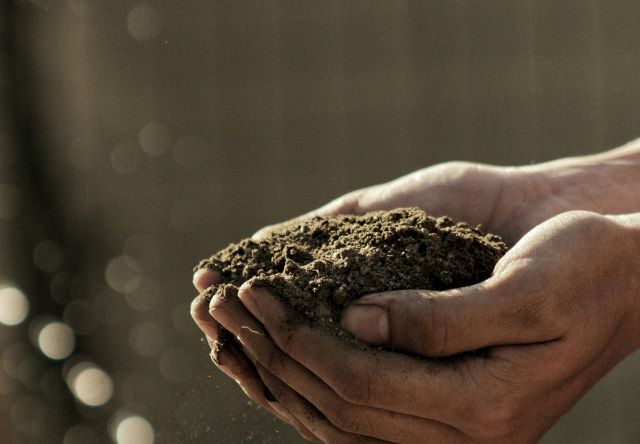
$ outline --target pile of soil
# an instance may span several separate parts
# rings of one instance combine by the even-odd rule
[[[267,288],[298,316],[315,327],[332,331],[339,336],[350,337],[339,325],[340,313],[352,301],[368,293],[408,289],[443,290],[475,284],[490,277],[495,265],[508,249],[498,236],[483,233],[463,223],[455,223],[448,217],[433,218],[416,208],[401,208],[387,212],[373,212],[360,216],[344,215],[326,218],[316,217],[303,223],[274,232],[268,237],[259,241],[245,239],[200,262],[196,269],[211,268],[222,272],[222,281],[206,290],[205,298],[209,300],[217,294],[223,297],[237,297],[238,287],[252,278],[252,286]],[[223,333],[219,338],[221,348],[231,337]]]

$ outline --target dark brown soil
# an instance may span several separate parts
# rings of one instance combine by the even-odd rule
[[[209,299],[218,293],[224,297],[237,297],[237,288],[251,278],[253,286],[266,287],[297,315],[317,328],[326,329],[346,338],[351,336],[339,327],[340,313],[349,303],[365,294],[406,289],[442,290],[471,285],[487,279],[507,248],[498,236],[483,233],[463,223],[455,223],[447,217],[433,218],[418,209],[401,209],[388,212],[374,212],[359,216],[317,217],[301,224],[271,233],[268,238],[258,241],[247,239],[228,247],[200,263],[196,268],[211,268],[221,271],[223,278],[220,284],[207,289],[205,297]],[[230,336],[223,333],[218,340],[225,342]]]

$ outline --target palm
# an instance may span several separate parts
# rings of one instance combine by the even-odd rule
[[[355,191],[339,198],[319,209],[285,223],[267,227],[259,231],[254,237],[263,237],[271,231],[316,216],[327,216],[339,214],[361,214],[371,211],[415,206],[434,216],[447,215],[457,221],[463,221],[474,226],[480,225],[484,231],[500,234],[508,245],[513,245],[525,234],[538,224],[560,213],[573,209],[580,209],[580,205],[556,195],[550,196],[540,192],[538,176],[520,168],[508,168],[461,162],[450,162],[423,169],[388,183]]]

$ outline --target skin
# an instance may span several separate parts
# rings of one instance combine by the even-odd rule
[[[297,428],[307,439],[331,443],[534,443],[602,377],[640,345],[640,282],[638,253],[640,246],[640,149],[637,141],[623,148],[594,156],[562,160],[534,166],[507,168],[465,163],[448,163],[424,169],[393,182],[351,193],[295,221],[316,215],[355,214],[401,206],[418,206],[433,215],[446,214],[502,236],[512,248],[498,263],[491,278],[478,285],[441,292],[407,291],[366,295],[343,312],[342,325],[363,341],[427,357],[442,357],[483,348],[486,353],[451,364],[420,360],[405,354],[384,351],[370,352],[351,349],[333,337],[311,329],[286,312],[269,292],[243,284],[238,300],[222,301],[214,298],[208,307],[199,296],[191,306],[194,319],[209,338],[215,338],[219,324],[236,334],[238,342],[218,357],[218,366],[239,382],[251,398]],[[199,271],[193,278],[199,292],[220,279],[214,271]],[[278,226],[271,226],[255,234],[259,238]],[[265,397],[265,386],[274,395]]]

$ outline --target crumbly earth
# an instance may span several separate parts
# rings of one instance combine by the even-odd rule
[[[360,216],[343,215],[326,218],[316,217],[306,222],[277,231],[261,241],[245,239],[200,262],[196,269],[211,268],[221,272],[223,281],[206,290],[205,297],[237,297],[238,287],[250,279],[253,286],[267,288],[290,309],[292,314],[318,328],[328,330],[350,341],[350,335],[339,327],[340,313],[349,303],[365,294],[408,289],[443,290],[475,284],[490,277],[495,265],[508,249],[498,236],[483,233],[463,223],[455,223],[448,217],[433,218],[416,208],[400,208],[387,212],[373,212]],[[231,339],[231,334],[220,334],[218,347]]]

